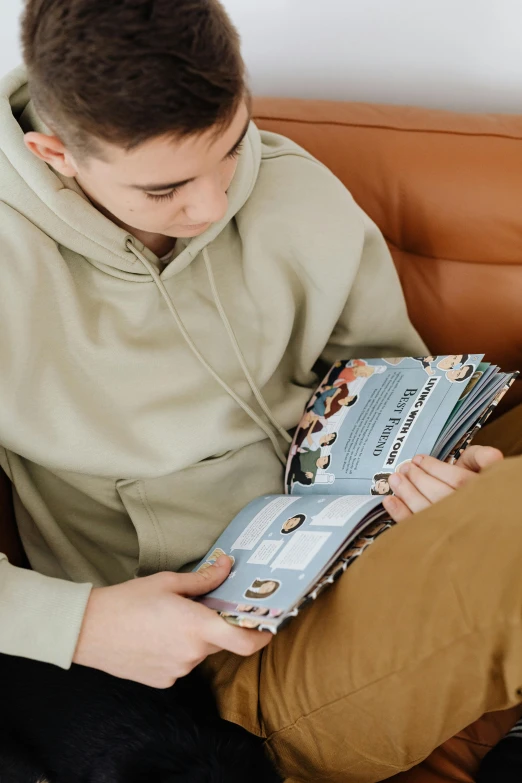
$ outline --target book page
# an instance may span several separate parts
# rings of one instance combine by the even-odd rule
[[[290,496],[264,496],[253,501],[238,514],[195,570],[206,568],[223,553],[235,559],[232,571],[224,584],[199,600],[206,605],[219,611],[236,612],[277,619],[294,606],[316,582],[319,576],[343,548],[365,518],[381,504],[379,498],[361,497],[311,496],[306,497]]]
[[[404,463],[419,453],[431,453],[470,379],[483,358],[482,354],[352,360],[335,363],[308,405],[291,447],[286,478],[286,490],[289,494],[310,495],[314,494],[381,495],[391,494],[388,479]]]

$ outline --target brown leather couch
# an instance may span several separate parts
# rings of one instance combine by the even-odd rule
[[[292,138],[332,169],[351,191],[355,199],[379,226],[388,242],[406,295],[411,318],[433,353],[486,352],[488,359],[507,369],[522,369],[522,116],[472,115],[411,108],[348,103],[262,98],[255,101],[254,114],[259,126]],[[480,759],[514,723],[520,711],[490,714],[448,742],[419,767],[394,777],[392,783],[471,783]],[[505,409],[522,401],[522,379],[504,400]]]
[[[487,115],[464,115],[409,108],[312,101],[256,99],[255,116],[259,125],[294,139],[332,169],[348,187],[358,202],[380,227],[389,243],[406,295],[411,318],[434,353],[487,352],[488,358],[506,369],[522,369],[522,117]],[[394,777],[392,783],[471,783],[480,759],[516,721],[517,711],[488,715],[437,750],[423,765]],[[14,528],[8,480],[0,473],[0,550],[10,554],[12,562],[22,564],[25,560]],[[522,380],[506,399],[506,408],[522,400]]]

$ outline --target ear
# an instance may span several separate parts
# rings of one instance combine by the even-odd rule
[[[52,136],[37,132],[27,132],[24,137],[24,141],[28,149],[37,157],[42,160],[53,168],[59,173],[67,177],[75,177],[78,173],[78,168],[71,154],[66,148],[61,140],[56,136]]]

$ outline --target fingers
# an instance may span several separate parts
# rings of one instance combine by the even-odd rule
[[[480,471],[503,459],[503,454],[498,450],[490,447],[474,446],[466,450],[456,465],[448,464],[429,456],[419,455],[413,458],[412,462],[402,466],[399,472],[390,476],[390,484],[395,496],[383,500],[383,505],[394,521],[399,522],[441,500],[460,488],[475,480]]]
[[[403,466],[402,473],[405,469],[409,479],[415,483],[424,495],[424,488],[428,492],[427,496],[434,502],[445,497],[451,492],[464,486],[477,477],[475,472],[455,464],[449,464],[428,456],[419,455],[414,457],[411,464]],[[439,485],[440,493],[436,488],[435,484]]]
[[[203,595],[217,588],[229,575],[232,565],[232,561],[227,556],[221,555],[214,564],[196,572],[172,574],[172,591],[184,596],[190,597]]]
[[[394,493],[394,497],[390,496],[384,499],[383,505],[394,521],[399,522],[427,508],[434,503],[452,494],[456,487],[451,485],[449,481],[456,485],[476,475],[455,466],[446,465],[430,457],[424,457],[419,460],[422,467],[412,463],[407,463],[401,467],[400,472],[392,475],[389,480],[390,486]]]
[[[406,465],[400,473],[393,474],[390,478],[389,483],[396,497],[406,505],[411,512],[418,513],[431,505],[435,501],[430,499],[430,496],[443,491],[438,485],[445,486],[444,485],[421,471],[422,470],[411,465]],[[451,490],[448,489],[448,495]]]
[[[412,516],[412,512],[402,500],[395,496],[387,496],[383,498],[383,506],[389,515],[396,523],[401,522]]]
[[[454,490],[467,483],[470,471],[455,465],[449,464],[432,457],[423,455],[417,455],[412,460],[413,466],[432,478],[444,483]]]
[[[473,471],[477,473],[495,463],[503,460],[504,456],[500,450],[492,447],[482,446],[471,446],[465,450],[463,454],[457,462],[457,466]]]
[[[464,453],[456,464],[448,464],[432,457],[420,455],[413,458],[414,465],[420,467],[424,472],[445,483],[454,489],[458,489],[467,484],[473,476],[493,464],[503,459],[503,453],[493,447],[471,446]]]
[[[261,632],[257,630],[250,630],[239,628],[228,623],[214,612],[214,618],[212,624],[209,623],[209,629],[207,637],[207,641],[220,649],[223,649],[241,656],[248,656],[252,655],[264,647],[273,639],[273,635],[269,632]]]

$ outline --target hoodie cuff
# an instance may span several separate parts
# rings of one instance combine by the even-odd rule
[[[42,575],[32,571],[15,567],[0,555],[0,653],[32,659],[53,664],[65,669],[71,666],[92,584],[78,584]]]

